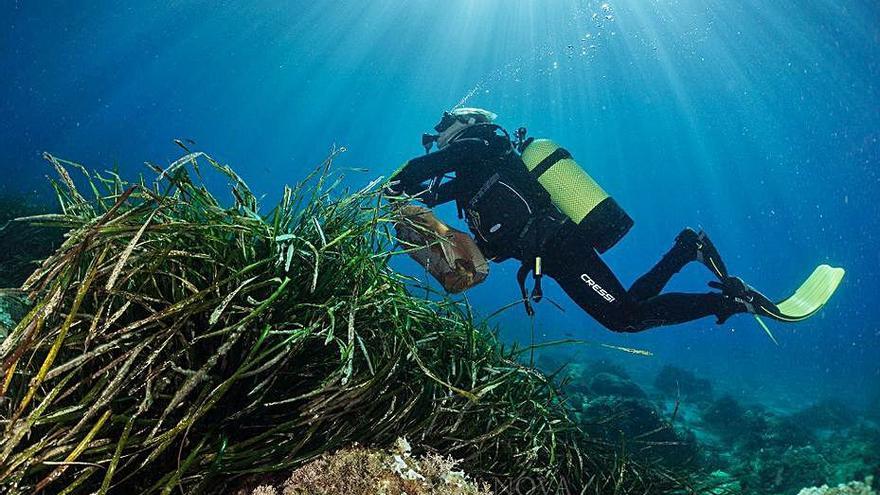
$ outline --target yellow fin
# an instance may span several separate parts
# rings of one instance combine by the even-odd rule
[[[777,304],[777,308],[785,319],[796,320],[804,319],[812,315],[824,306],[836,290],[845,274],[845,269],[832,267],[826,264],[821,264],[813,272],[795,292],[794,294]]]
[[[774,343],[778,346],[779,344],[775,337],[766,324],[758,315],[754,315],[755,318],[764,331]]]

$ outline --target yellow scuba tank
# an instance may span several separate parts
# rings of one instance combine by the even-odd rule
[[[554,205],[583,231],[593,246],[600,252],[604,252],[618,242],[633,225],[633,221],[614,199],[573,160],[570,153],[551,140],[547,139],[534,139],[526,142],[521,154],[521,158],[530,173],[549,194]]]

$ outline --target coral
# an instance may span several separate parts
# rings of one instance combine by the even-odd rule
[[[656,377],[654,384],[655,388],[659,391],[670,397],[675,398],[681,397],[696,402],[712,400],[712,389],[711,384],[707,379],[698,378],[693,372],[669,365],[663,367]]]
[[[285,481],[275,484],[263,484],[254,489],[238,490],[235,495],[367,495],[382,494],[395,495],[403,493],[410,495],[490,495],[488,487],[469,480],[463,472],[456,470],[456,463],[449,458],[434,454],[415,457],[406,449],[387,451],[355,446],[325,455],[293,471]]]
[[[797,495],[878,495],[872,488],[872,478],[868,477],[864,482],[854,481],[844,484],[840,484],[835,487],[830,487],[826,484],[819,487],[803,488]]]
[[[644,398],[646,395],[640,387],[628,379],[621,378],[617,375],[605,372],[601,372],[593,376],[589,383],[589,390],[596,395],[610,395],[624,397]]]
[[[834,398],[821,401],[799,412],[795,413],[792,417],[793,420],[811,429],[829,429],[846,427],[855,423],[856,419],[855,413],[848,405],[841,401]]]

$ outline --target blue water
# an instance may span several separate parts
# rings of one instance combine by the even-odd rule
[[[119,167],[125,174],[148,173],[143,161],[166,164],[181,154],[171,139],[184,137],[237,169],[257,192],[275,199],[282,183],[300,180],[335,144],[347,147],[336,166],[368,168],[368,172],[349,172],[348,184],[362,185],[421,152],[419,138],[444,110],[460,103],[492,109],[505,127],[528,126],[531,135],[551,137],[566,146],[636,220],[633,231],[605,257],[626,285],[650,267],[684,225],[707,229],[733,272],[773,296],[787,295],[819,262],[840,265],[849,271],[840,289],[820,315],[797,325],[770,324],[780,344],[775,346],[750,317],[737,317],[718,327],[709,319],[634,335],[613,335],[585,315],[550,282],[547,294],[565,308],[565,314],[545,303],[538,306],[534,339],[540,341],[571,337],[650,350],[650,358],[579,345],[559,350],[584,359],[609,357],[620,360],[646,380],[667,362],[691,369],[744,400],[790,408],[831,396],[862,405],[880,388],[880,205],[880,7],[874,0],[808,1],[520,1],[172,2],[32,2],[5,0],[0,11],[0,162],[2,191],[46,191],[42,150],[99,168]],[[484,315],[517,298],[513,264],[493,265],[490,280],[467,294],[471,303]],[[530,322],[517,306],[496,318],[506,341],[530,342]],[[694,266],[674,279],[671,289],[703,291],[710,275]],[[401,268],[419,274],[414,264],[403,259]],[[445,219],[454,220],[452,208],[439,209]]]

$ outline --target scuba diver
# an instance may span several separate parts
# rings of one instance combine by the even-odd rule
[[[526,138],[526,128],[518,128],[513,139],[503,128],[495,124],[496,114],[479,108],[460,108],[444,113],[431,134],[425,134],[421,140],[427,154],[408,161],[390,177],[385,193],[396,200],[415,198],[430,208],[453,200],[460,218],[464,217],[480,251],[487,259],[498,262],[514,258],[522,263],[517,276],[527,314],[534,314],[531,302],[542,299],[541,278],[544,273],[554,279],[575,303],[608,329],[618,332],[639,332],[658,326],[676,324],[714,315],[719,325],[735,314],[749,313],[786,321],[798,321],[812,315],[827,301],[842,276],[843,269],[829,267],[815,280],[819,268],[802,288],[810,282],[828,297],[804,300],[801,289],[786,302],[775,304],[738,278],[729,276],[720,255],[706,234],[685,227],[676,237],[670,250],[627,290],[599,255],[615,245],[633,225],[633,219],[574,161],[568,152],[548,139]],[[717,290],[703,293],[661,293],[670,278],[692,261],[705,265],[718,279],[708,285]],[[534,274],[534,289],[529,296],[524,284],[529,272]]]

